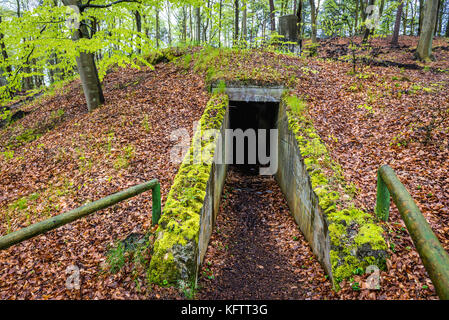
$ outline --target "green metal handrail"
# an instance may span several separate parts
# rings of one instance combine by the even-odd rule
[[[424,217],[411,196],[404,186],[399,180],[392,168],[387,165],[383,165],[378,169],[377,188],[377,198],[375,210],[377,217],[384,221],[388,221],[390,204],[390,193],[402,217],[426,269],[435,287],[437,293],[440,299],[449,300],[449,255],[445,250],[433,232],[430,226]]]
[[[88,215],[97,211],[105,208],[149,190],[152,189],[152,221],[153,225],[157,224],[160,218],[161,212],[161,202],[160,185],[157,179],[152,180],[132,187],[90,203],[75,209],[34,224],[6,235],[0,238],[0,250],[6,249],[13,245],[64,225]]]

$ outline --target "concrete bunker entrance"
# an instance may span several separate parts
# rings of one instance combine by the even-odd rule
[[[278,125],[280,102],[275,101],[233,100],[230,95],[226,138],[227,172],[225,176],[222,201],[214,221],[214,228],[211,246],[213,250],[208,251],[205,264],[199,272],[202,283],[210,283],[211,274],[217,270],[218,278],[213,280],[214,286],[207,289],[208,296],[219,299],[242,299],[250,297],[256,297],[265,299],[293,297],[297,299],[303,298],[303,290],[287,289],[293,283],[297,284],[303,281],[302,275],[294,272],[291,260],[295,255],[295,247],[284,248],[284,244],[290,241],[292,233],[299,237],[297,226],[291,218],[288,203],[276,178],[278,158]],[[267,163],[266,159],[277,162],[274,170],[268,174],[260,172],[262,168],[272,167],[271,163]],[[218,250],[218,243],[226,249],[219,253],[220,266],[214,264]]]
[[[253,172],[258,173],[257,168],[261,166],[265,167],[276,161],[277,155],[277,121],[279,106],[279,102],[256,102],[230,101],[229,106],[229,117],[230,141],[233,146],[228,146],[228,151],[232,156],[230,164],[247,173]]]

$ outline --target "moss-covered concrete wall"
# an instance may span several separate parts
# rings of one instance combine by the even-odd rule
[[[381,268],[385,266],[386,250],[386,243],[383,236],[384,230],[374,222],[372,215],[354,207],[352,199],[353,187],[344,180],[341,167],[331,159],[326,147],[315,130],[311,121],[307,115],[307,104],[293,95],[285,94],[281,101],[278,118],[279,140],[279,168],[276,178],[286,197],[291,212],[304,235],[310,244],[315,254],[337,288],[340,281],[351,276],[359,269],[363,270],[370,265],[376,265]]]
[[[160,221],[149,270],[149,280],[160,285],[175,285],[181,280],[190,283],[196,282],[198,269],[204,256],[218,209],[223,186],[226,174],[226,165],[221,161],[212,161],[218,157],[224,158],[224,150],[216,150],[217,144],[224,148],[225,143],[219,143],[219,137],[206,134],[208,130],[218,130],[224,136],[223,132],[228,124],[228,96],[219,93],[213,95],[206,107],[192,141],[191,147],[179,169],[167,198]]]

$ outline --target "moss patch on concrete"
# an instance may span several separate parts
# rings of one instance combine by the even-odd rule
[[[376,265],[381,268],[385,268],[385,263],[387,246],[383,236],[384,230],[374,222],[372,215],[356,208],[352,200],[353,187],[344,180],[341,166],[331,158],[326,147],[315,130],[312,121],[307,115],[307,104],[296,96],[285,94],[283,100],[287,106],[287,115],[290,129],[295,135],[302,156],[311,180],[312,187],[319,200],[319,204],[327,219],[331,244],[330,256],[334,281],[334,285],[338,290],[338,283],[345,278],[351,277],[355,270],[364,269],[370,265]]]
[[[208,155],[213,156],[216,145],[216,137],[205,135],[206,130],[220,130],[225,115],[228,102],[227,96],[223,94],[215,94],[210,99],[202,116],[198,127],[192,140],[191,146],[176,176],[166,201],[157,231],[157,239],[155,243],[148,276],[151,282],[163,285],[173,285],[179,280],[194,281],[198,246],[198,241],[200,230],[200,215],[206,193],[206,189],[212,166],[212,161],[205,161],[198,158],[195,148],[201,149],[200,155],[206,149]]]

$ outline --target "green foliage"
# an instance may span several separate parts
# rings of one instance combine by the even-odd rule
[[[120,271],[125,264],[126,260],[125,255],[125,247],[123,243],[119,241],[118,241],[115,246],[108,251],[106,260],[109,266],[109,269],[111,273],[116,273]]]
[[[12,114],[10,110],[5,108],[4,107],[2,112],[0,112],[0,120],[2,120],[6,122],[7,123],[9,123],[11,120]]]
[[[179,280],[177,285],[179,290],[183,293],[185,298],[189,300],[193,300],[195,298],[196,292],[196,287],[195,282],[188,283],[188,282],[181,280]]]
[[[23,144],[31,142],[37,139],[42,135],[37,133],[36,133],[34,129],[26,129],[24,132],[14,138],[17,140],[19,144]]]
[[[226,88],[226,84],[224,80],[220,80],[217,86],[217,92],[220,93],[225,93]]]
[[[147,114],[145,114],[143,119],[142,121],[142,125],[144,129],[147,134],[150,133],[151,129],[151,126],[148,120],[149,120],[149,118]]]
[[[96,53],[103,52],[96,58],[101,58],[98,62],[98,73],[101,80],[104,76],[107,70],[114,66],[128,66],[137,68],[148,63],[143,57],[153,50],[155,45],[145,32],[137,32],[134,27],[134,11],[139,10],[142,16],[152,17],[144,20],[143,27],[147,27],[148,21],[154,21],[154,5],[157,1],[145,0],[140,3],[132,2],[116,4],[106,9],[87,9],[79,16],[79,20],[90,28],[93,19],[102,24],[101,31],[93,33],[89,30],[89,38],[83,38],[74,42],[71,37],[71,32],[65,20],[75,14],[65,6],[56,6],[53,1],[45,0],[36,7],[30,6],[28,10],[23,10],[20,17],[9,15],[3,16],[0,25],[0,32],[3,36],[2,41],[6,48],[9,55],[9,59],[0,59],[0,70],[12,70],[8,73],[3,75],[7,77],[6,85],[0,87],[0,104],[11,101],[14,93],[23,90],[27,90],[29,95],[33,94],[40,88],[30,88],[25,85],[29,82],[36,84],[35,78],[45,78],[50,72],[50,81],[57,81],[67,77],[71,77],[76,66],[75,58],[82,52]],[[104,1],[97,0],[91,3],[98,4]]]
[[[317,50],[320,45],[319,43],[306,42],[305,44],[304,42],[302,54],[308,57],[313,57],[317,55]]]
[[[1,152],[0,153],[6,161],[13,159],[14,155],[14,150],[9,150],[8,148],[8,150]]]
[[[115,160],[114,164],[114,168],[117,170],[123,169],[128,167],[129,165],[129,160],[131,160],[135,155],[135,151],[134,146],[130,145],[128,145],[123,148],[122,149],[122,154]]]

